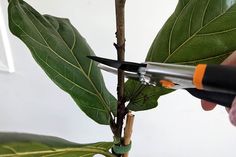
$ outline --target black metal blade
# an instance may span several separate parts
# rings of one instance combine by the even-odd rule
[[[106,65],[114,68],[120,69],[126,71],[134,72],[138,72],[139,68],[142,67],[146,67],[146,64],[142,64],[131,62],[120,61],[108,59],[94,56],[86,56],[89,58],[93,60]]]

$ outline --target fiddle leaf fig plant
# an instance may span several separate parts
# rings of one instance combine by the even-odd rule
[[[105,86],[101,72],[96,63],[86,57],[95,54],[86,41],[72,25],[68,19],[56,17],[49,15],[42,15],[28,4],[22,0],[9,0],[9,5],[8,9],[9,17],[9,25],[11,32],[26,44],[35,60],[45,72],[51,80],[63,90],[68,93],[84,113],[96,122],[105,125],[110,125],[112,131],[114,135],[114,142],[106,142],[84,145],[77,144],[53,137],[42,136],[27,134],[5,133],[0,133],[0,157],[14,156],[93,156],[96,154],[101,154],[105,156],[120,156],[124,153],[111,152],[110,149],[115,147],[120,152],[128,149],[123,147],[122,138],[123,120],[128,111],[140,111],[155,108],[159,97],[172,91],[159,87],[146,86],[134,80],[129,80],[124,84],[124,75],[119,70],[118,79],[118,94],[117,99],[109,92]],[[236,47],[234,40],[236,37],[236,0],[222,0],[218,1],[208,0],[179,0],[178,4],[174,12],[157,35],[146,57],[146,61],[182,64],[190,64],[205,63],[218,64],[224,60]],[[124,32],[124,12],[125,0],[115,0],[116,4],[117,32],[117,44],[114,44],[118,52],[118,60],[124,60],[125,41]]]

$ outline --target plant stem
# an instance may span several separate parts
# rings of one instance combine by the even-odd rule
[[[116,34],[117,42],[118,43],[114,44],[117,50],[117,54],[119,62],[120,61],[124,61],[125,55],[125,4],[126,0],[115,0],[116,18],[116,29],[117,27]],[[124,118],[127,113],[125,105],[124,96],[124,75],[123,71],[119,70],[118,71],[118,79],[117,92],[118,100],[117,115],[116,130],[115,135],[117,138],[121,138],[122,135],[123,123]]]

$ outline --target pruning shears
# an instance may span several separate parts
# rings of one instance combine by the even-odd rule
[[[182,65],[151,62],[138,63],[132,62],[120,61],[114,60],[93,56],[87,56],[91,59],[99,63],[98,66],[99,68],[112,73],[117,74],[117,69],[123,70],[126,77],[132,79],[139,81],[144,85],[159,86],[170,89],[183,89],[187,90],[190,94],[198,98],[212,102],[226,107],[230,108],[234,99],[236,95],[236,67],[232,66],[220,65],[215,65],[199,64],[196,66]]]

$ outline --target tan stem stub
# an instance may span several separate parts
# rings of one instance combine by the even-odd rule
[[[134,118],[135,117],[130,111],[127,115],[126,124],[126,126],[124,130],[124,145],[129,145],[131,141],[131,138],[133,130]],[[124,153],[126,154],[123,154],[123,157],[128,157],[128,153]]]

